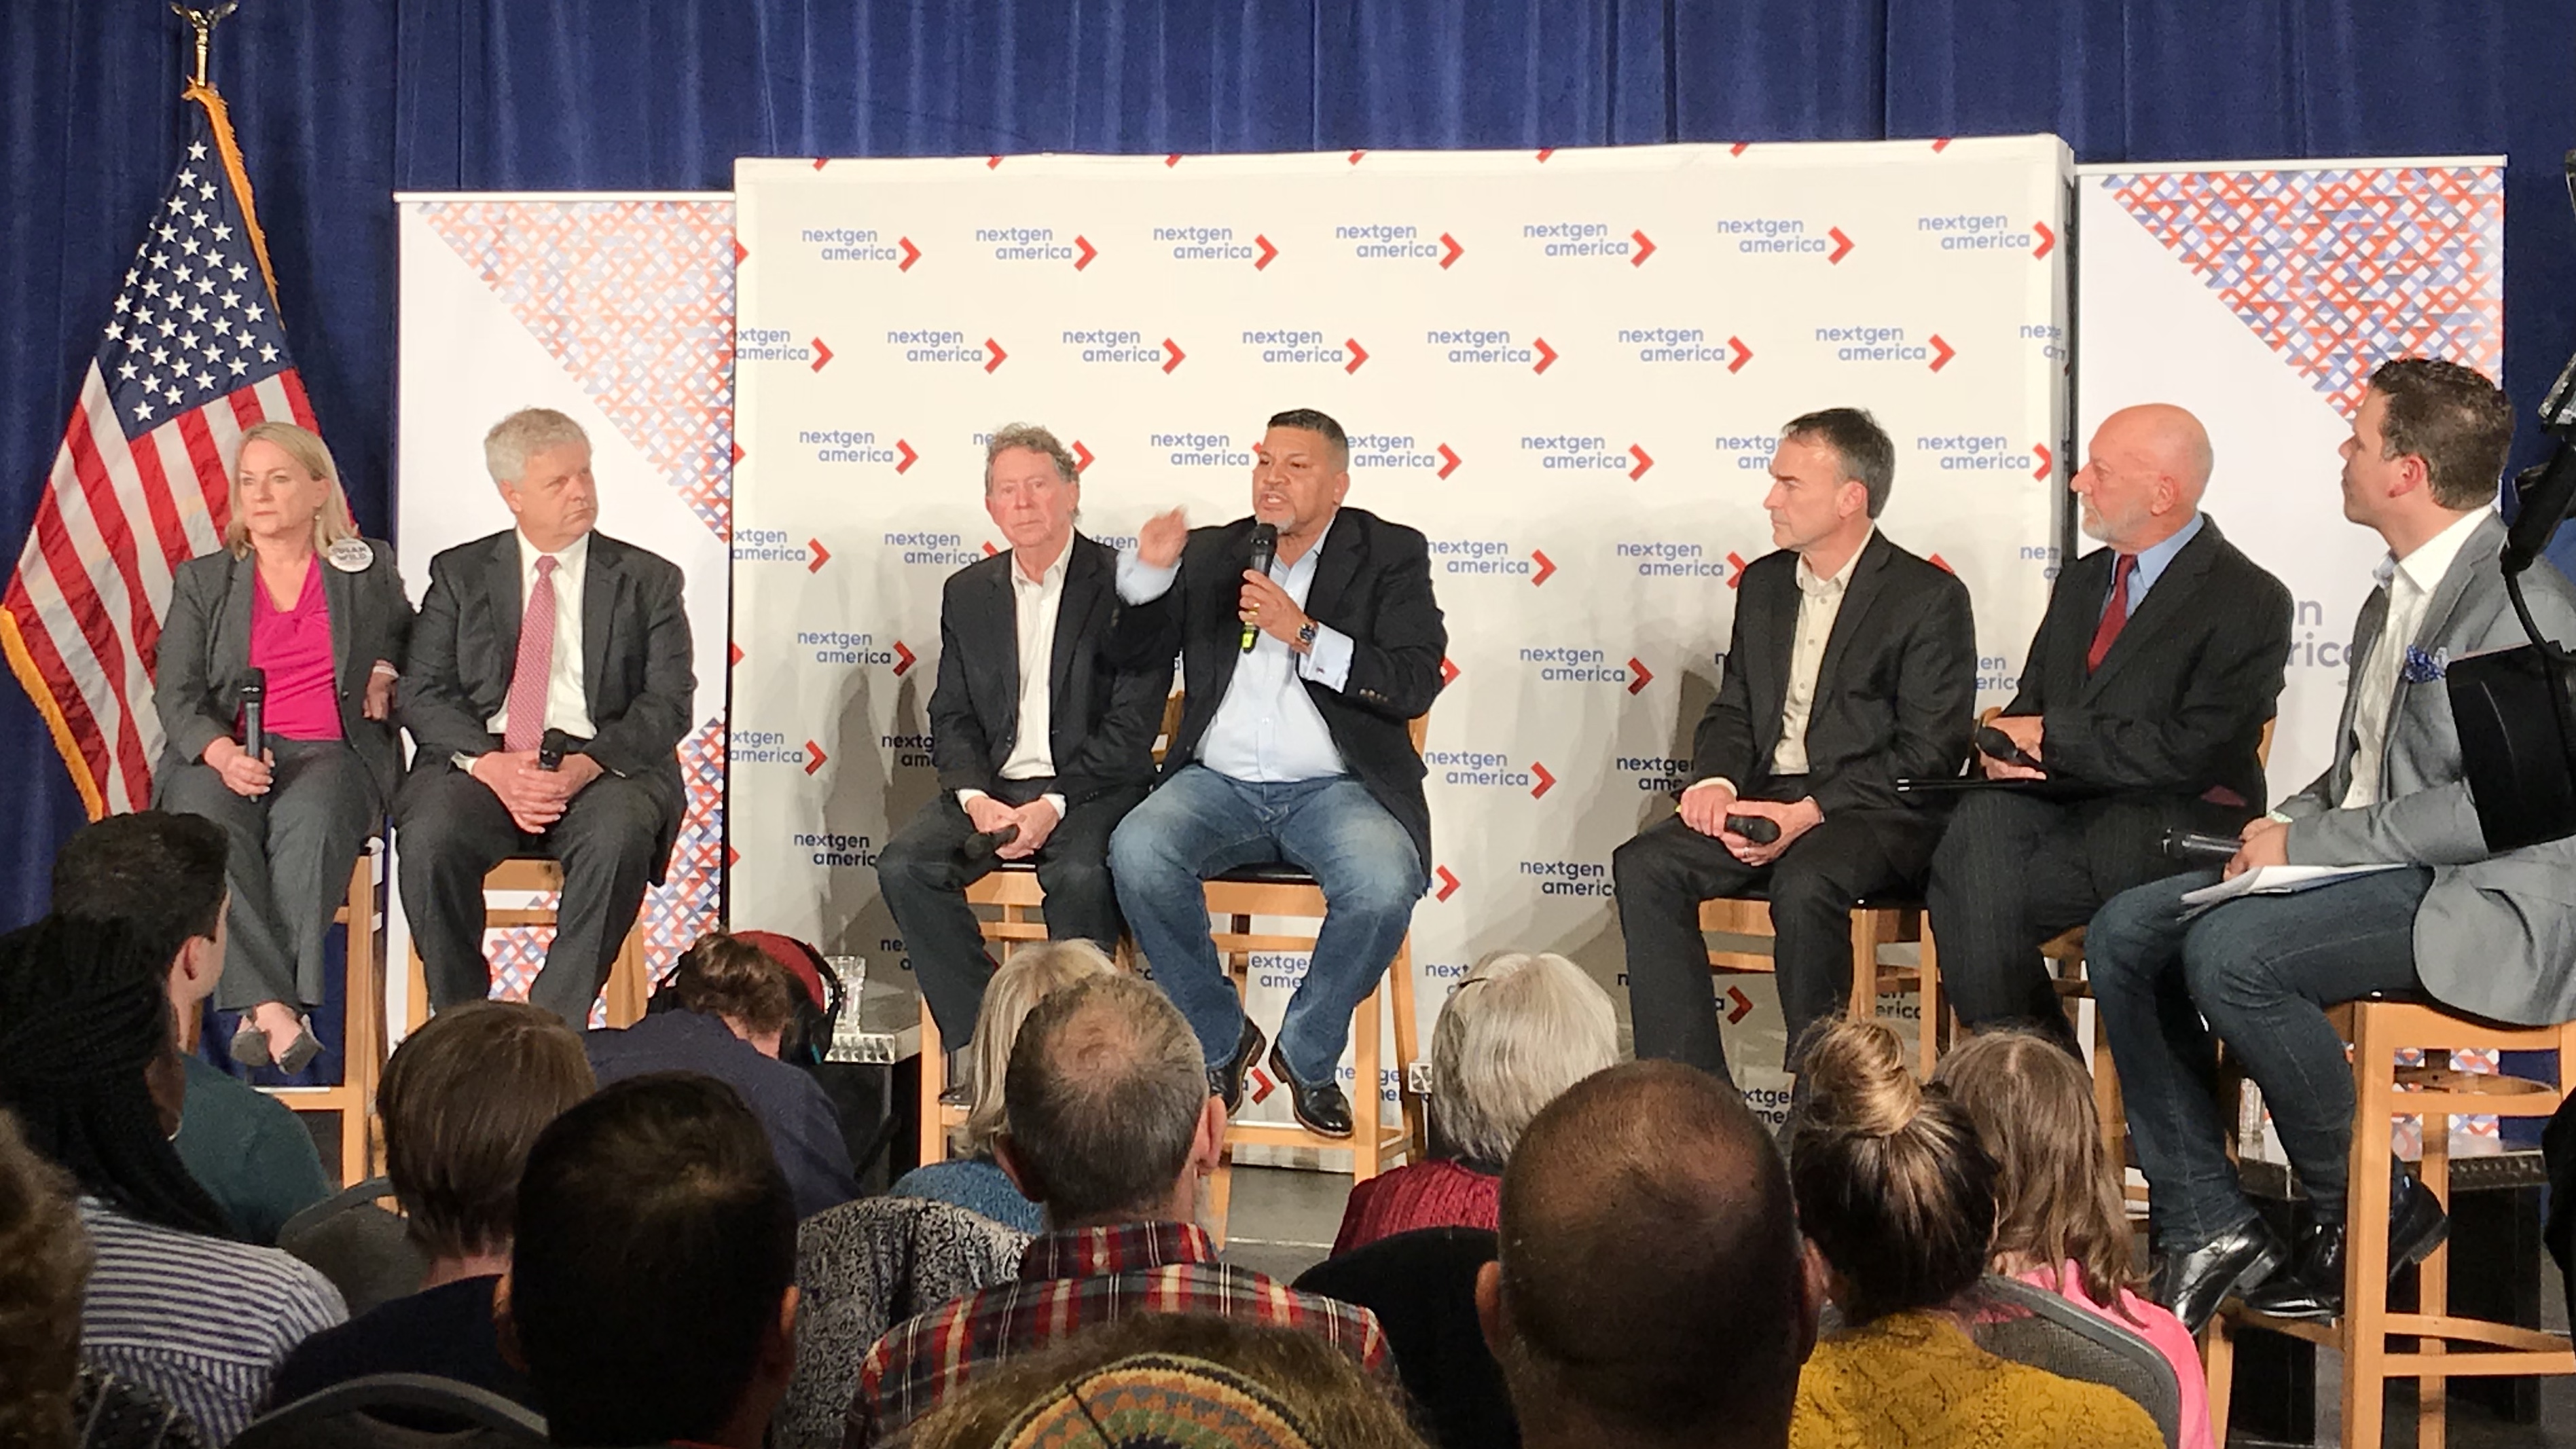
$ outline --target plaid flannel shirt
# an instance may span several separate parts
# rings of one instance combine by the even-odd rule
[[[1220,1263],[1208,1236],[1195,1225],[1167,1222],[1125,1224],[1045,1234],[1032,1241],[1023,1255],[1017,1281],[980,1290],[895,1326],[866,1353],[847,1425],[843,1449],[865,1449],[904,1429],[985,1366],[1036,1350],[1084,1328],[1139,1312],[1204,1313],[1318,1334],[1375,1374],[1392,1372],[1386,1338],[1371,1311],[1292,1289],[1259,1272]]]

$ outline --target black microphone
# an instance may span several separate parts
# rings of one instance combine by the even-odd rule
[[[1781,832],[1777,821],[1767,817],[1734,815],[1730,814],[1724,820],[1725,829],[1757,844],[1768,844],[1776,840]]]
[[[252,681],[241,688],[242,712],[244,733],[243,748],[253,759],[261,758],[265,751],[264,712],[265,671],[252,670]]]
[[[541,738],[536,764],[539,769],[549,771],[558,770],[572,740],[562,729],[547,729]]]
[[[2223,865],[2234,858],[2242,843],[2236,839],[2173,828],[2164,831],[2161,841],[2162,853],[2169,858],[2197,865]]]
[[[1017,823],[1005,825],[996,830],[977,833],[969,836],[963,844],[964,852],[970,861],[980,861],[994,857],[1000,848],[1016,840],[1020,832]]]
[[[1278,527],[1266,522],[1257,523],[1251,534],[1251,554],[1249,566],[1251,571],[1266,575],[1276,556],[1278,537]],[[1248,654],[1255,648],[1260,632],[1255,624],[1246,622],[1241,630],[1240,651]]]
[[[1991,725],[1980,725],[1974,734],[1974,743],[1979,750],[1991,757],[2013,764],[2036,769],[2044,768],[2041,761],[2026,754],[2007,734]]]

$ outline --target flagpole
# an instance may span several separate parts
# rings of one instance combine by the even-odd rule
[[[170,6],[171,11],[188,22],[194,31],[194,55],[193,84],[200,88],[208,87],[208,60],[211,34],[215,26],[237,9],[238,0],[226,0],[220,4],[201,8],[182,5],[174,1]]]

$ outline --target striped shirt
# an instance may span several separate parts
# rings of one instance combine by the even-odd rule
[[[82,1308],[82,1355],[90,1365],[158,1390],[200,1428],[209,1444],[225,1444],[249,1422],[280,1360],[303,1339],[347,1318],[343,1295],[316,1270],[283,1252],[142,1223],[84,1195],[78,1209],[97,1256]]]
[[[1203,1313],[1317,1334],[1374,1373],[1392,1372],[1383,1330],[1369,1310],[1298,1291],[1256,1271],[1219,1263],[1208,1235],[1194,1225],[1166,1222],[1124,1224],[1045,1234],[1031,1241],[1022,1258],[1017,1281],[980,1290],[895,1326],[866,1353],[847,1426],[844,1449],[863,1449],[905,1429],[985,1366],[1043,1348],[1058,1338],[1135,1313]]]

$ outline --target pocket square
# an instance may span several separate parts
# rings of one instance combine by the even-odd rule
[[[2403,672],[2406,682],[2421,684],[2439,680],[2445,677],[2449,655],[2446,648],[2437,648],[2429,653],[2419,647],[2409,645],[2406,651]]]

